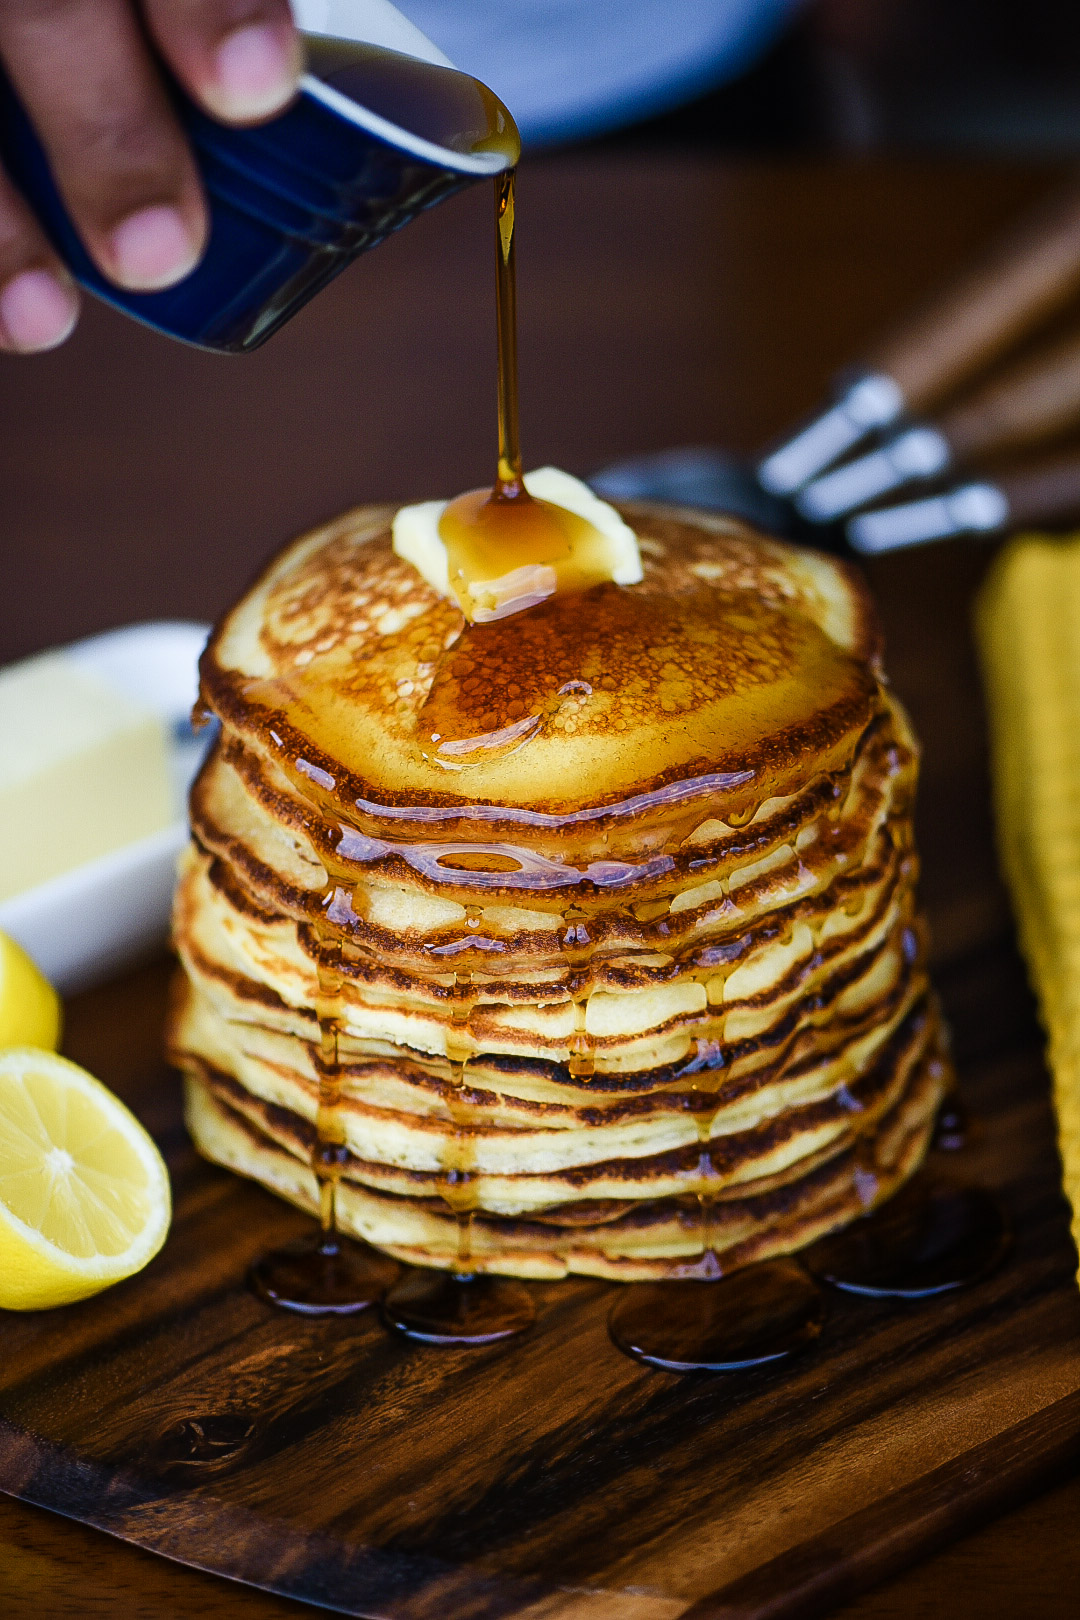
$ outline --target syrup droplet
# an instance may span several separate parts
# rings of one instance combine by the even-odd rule
[[[645,1364],[670,1372],[746,1370],[784,1359],[813,1343],[821,1332],[826,1306],[820,1289],[796,1262],[780,1258],[751,1265],[714,1282],[674,1281],[631,1285],[624,1290],[609,1314],[609,1333],[617,1348]]]
[[[442,1271],[416,1270],[407,1273],[389,1292],[383,1304],[383,1317],[389,1326],[408,1337],[426,1343],[443,1346],[480,1346],[515,1337],[533,1324],[536,1309],[531,1295],[521,1284],[484,1274],[462,1276]]]
[[[250,1284],[257,1295],[269,1303],[302,1315],[354,1315],[379,1302],[400,1273],[400,1265],[372,1248],[341,1237],[325,1238],[321,1232],[315,1232],[258,1260],[250,1273]]]
[[[1000,1202],[988,1191],[975,1187],[958,1187],[921,1176],[879,1209],[813,1244],[802,1256],[813,1275],[846,1292],[873,1298],[919,1299],[941,1294],[979,1280],[998,1263],[1009,1241],[1008,1227]]]

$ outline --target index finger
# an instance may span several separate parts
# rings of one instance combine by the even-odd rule
[[[212,114],[229,123],[254,123],[270,117],[284,108],[296,93],[305,56],[288,0],[143,0],[143,8],[151,35],[181,82]]]
[[[45,148],[58,187],[86,247],[106,275],[121,285],[148,290],[170,285],[195,267],[206,236],[206,215],[197,171],[130,0],[0,0],[0,56]]]

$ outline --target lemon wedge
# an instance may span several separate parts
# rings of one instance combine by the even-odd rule
[[[27,953],[9,936],[0,931],[0,1047],[24,1045],[53,1049],[58,1045],[61,1027],[61,1004],[58,994]]]
[[[142,1269],[160,1248],[169,1227],[171,1200],[167,1169],[152,1139],[119,1099],[83,1069],[50,1051],[23,1046],[0,1052],[0,1308],[29,1310],[55,1307],[91,1295]]]

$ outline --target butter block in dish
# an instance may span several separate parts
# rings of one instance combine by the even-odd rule
[[[184,621],[131,625],[0,670],[0,928],[18,941],[62,992],[69,993],[105,978],[165,942],[177,856],[186,838],[185,794],[207,741],[191,732],[190,713],[197,690],[196,663],[209,627]]]
[[[164,829],[174,817],[165,725],[161,715],[64,653],[54,651],[0,670],[0,900],[5,900],[125,844]]]

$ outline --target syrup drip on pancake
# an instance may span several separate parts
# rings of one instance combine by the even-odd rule
[[[587,969],[593,949],[585,914],[572,906],[561,915],[561,952],[568,971],[568,986],[574,1007],[575,1027],[571,1037],[567,1069],[575,1080],[588,1080],[595,1074],[595,1048],[587,1027],[588,1009]]]
[[[341,1071],[338,1048],[341,1023],[341,934],[331,924],[319,931],[319,1096],[312,1164],[319,1192],[320,1229],[317,1239],[265,1257],[255,1267],[251,1278],[257,1291],[276,1304],[307,1313],[357,1311],[378,1300],[400,1269],[370,1248],[343,1240],[338,1234],[335,1210],[337,1186],[346,1153],[340,1113]],[[497,152],[514,165],[521,153],[518,132],[506,108],[483,84],[467,75],[372,46],[321,36],[307,36],[310,70],[330,87],[427,140],[466,153]],[[520,455],[517,451],[516,347],[513,261],[514,169],[495,181],[499,236],[500,471],[497,495],[506,502],[518,496],[517,512],[533,505],[520,485]],[[516,457],[517,487],[503,479],[504,450]],[[462,1253],[467,1262],[469,1216],[464,1214]],[[332,901],[336,890],[330,879],[326,900]]]
[[[469,1103],[465,1093],[466,1068],[476,1049],[467,1028],[477,997],[471,970],[455,972],[452,1028],[445,1035],[449,1086],[447,1104],[454,1129],[449,1137],[440,1191],[458,1223],[456,1262],[453,1272],[410,1273],[388,1292],[382,1312],[388,1324],[409,1338],[440,1345],[486,1344],[516,1335],[531,1325],[536,1311],[531,1297],[519,1283],[476,1273],[472,1256],[473,1220],[478,1202],[473,1174]]]
[[[711,1084],[703,1083],[700,1088],[712,1102],[712,1106],[696,1116],[701,1151],[699,1160],[700,1188],[696,1194],[701,1230],[701,1261],[695,1270],[698,1277],[704,1279],[720,1276],[720,1265],[716,1255],[715,1214],[719,1177],[712,1160],[711,1144],[719,1103],[716,1093],[722,1076],[715,1071],[707,1073]]]
[[[458,1226],[456,1275],[469,1276],[473,1269],[471,1252],[472,1222],[476,1199],[471,1170],[471,1139],[468,1132],[468,1112],[464,1097],[466,1067],[474,1051],[468,1030],[470,1016],[476,999],[472,972],[457,970],[454,983],[453,1024],[446,1036],[447,1064],[449,1075],[448,1109],[454,1129],[447,1144],[443,1197],[453,1212]]]
[[[319,1230],[313,1236],[262,1257],[251,1270],[252,1287],[269,1303],[307,1315],[355,1314],[380,1301],[401,1268],[370,1246],[340,1236],[336,1218],[337,1187],[347,1155],[341,1113],[341,1070],[339,1044],[341,1031],[342,953],[348,948],[339,932],[330,927],[319,930],[318,1003],[319,1045],[316,1058],[319,1092],[312,1166],[318,1190]],[[332,902],[336,889],[330,884],[327,899]]]
[[[844,709],[862,685],[853,659],[806,617],[745,593],[726,593],[704,584],[676,593],[627,590],[609,581],[575,597],[558,594],[502,621],[468,625],[442,656],[418,721],[418,741],[424,756],[449,770],[482,766],[521,749],[538,734],[569,739],[586,734],[618,747],[647,779],[660,724],[675,732],[688,760],[710,760],[720,737],[734,764],[749,752],[750,732],[758,736],[766,723],[778,734],[808,723],[812,714]],[[750,823],[761,801],[781,786],[767,767],[725,819],[735,828]],[[642,711],[657,712],[664,718],[644,725]]]
[[[473,583],[522,569],[556,570],[558,581],[581,589],[604,574],[593,558],[603,540],[585,519],[530,497],[523,484],[518,422],[515,256],[514,252],[515,178],[513,170],[495,179],[500,443],[495,490],[462,497],[445,512],[442,527],[450,558],[450,578],[467,606]],[[320,1232],[305,1254],[294,1249],[265,1257],[253,1271],[253,1283],[262,1296],[284,1307],[307,1311],[362,1310],[386,1293],[387,1267],[377,1252],[345,1241],[338,1235],[335,1208],[337,1183],[346,1155],[340,1112],[341,1070],[338,1047],[342,1016],[341,935],[330,925],[319,933],[319,1101],[312,1164],[319,1192]],[[455,1004],[455,1027],[446,1040],[450,1086],[448,1104],[454,1127],[442,1191],[458,1225],[457,1270],[426,1287],[413,1281],[402,1295],[387,1300],[387,1321],[404,1333],[438,1343],[484,1343],[522,1331],[534,1318],[531,1298],[518,1284],[486,1277],[478,1289],[472,1262],[472,1222],[476,1199],[469,1167],[469,1138],[461,1104],[465,1067],[473,1050],[468,1037],[472,972],[458,971],[455,986],[467,992]],[[308,767],[303,774],[318,787],[320,771]],[[327,902],[337,893],[332,877],[328,877]]]

